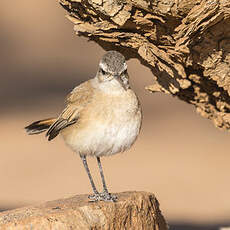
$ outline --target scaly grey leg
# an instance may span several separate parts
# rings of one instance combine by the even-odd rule
[[[83,164],[84,166],[90,181],[94,194],[93,195],[89,195],[88,197],[90,200],[91,201],[96,201],[100,200],[100,195],[98,191],[97,190],[92,177],[87,163],[86,156],[80,156],[83,162]]]
[[[102,167],[100,159],[100,157],[97,157],[97,162],[98,164],[101,177],[103,186],[103,192],[101,193],[100,194],[102,200],[107,201],[113,201],[113,202],[117,201],[117,197],[115,195],[111,195],[108,191],[105,180]]]

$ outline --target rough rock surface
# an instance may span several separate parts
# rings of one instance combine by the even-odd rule
[[[171,94],[195,106],[198,112],[203,116],[212,120],[217,127],[228,129],[230,128],[230,25],[230,0],[159,0],[155,1],[147,0],[59,0],[60,3],[69,13],[67,17],[75,24],[74,29],[78,35],[82,35],[96,42],[105,49],[115,49],[120,51],[128,58],[136,57],[145,65],[149,67],[153,73],[155,77],[152,85],[145,87],[152,92],[160,91]]]
[[[37,229],[48,230],[79,230],[88,229],[92,230],[126,229],[139,230],[143,229],[148,230],[167,230],[168,228],[159,208],[159,204],[155,197],[152,193],[142,192],[126,192],[118,194],[118,202],[115,203],[111,202],[100,202],[92,203],[88,202],[87,195],[80,195],[68,198],[52,201],[36,206],[17,209],[0,213],[0,230],[33,230]]]

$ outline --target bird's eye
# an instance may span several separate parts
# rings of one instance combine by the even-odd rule
[[[126,68],[123,72],[123,74],[127,74],[127,70]]]
[[[104,75],[107,73],[102,69],[101,68],[101,73]]]

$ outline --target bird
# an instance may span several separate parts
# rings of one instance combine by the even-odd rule
[[[124,56],[120,52],[112,50],[106,52],[100,60],[98,69],[96,75],[89,80],[84,82],[77,86],[67,95],[65,107],[58,117],[36,121],[25,127],[28,135],[39,134],[46,131],[46,136],[50,142],[59,134],[63,137],[65,143],[76,153],[80,156],[92,187],[93,193],[88,196],[89,201],[109,201],[116,202],[118,199],[116,195],[109,193],[105,180],[101,162],[101,157],[113,155],[124,151],[130,148],[136,140],[140,132],[142,121],[142,112],[139,100],[136,94],[130,87],[126,61]],[[91,156],[96,158],[102,182],[103,190],[101,193],[97,190],[86,159]]]

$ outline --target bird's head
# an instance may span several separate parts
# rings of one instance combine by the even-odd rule
[[[127,71],[127,65],[125,61],[125,57],[120,53],[116,51],[108,51],[102,58],[100,61],[98,70],[97,75],[99,82],[104,83],[102,82],[114,81],[118,83],[126,90],[130,87],[129,84],[129,77]]]

